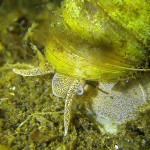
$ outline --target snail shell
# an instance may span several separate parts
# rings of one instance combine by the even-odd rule
[[[98,4],[92,1],[83,1],[81,2],[73,0],[67,0],[63,3],[62,8],[61,25],[55,25],[54,28],[51,28],[50,35],[45,45],[45,55],[47,59],[57,72],[62,74],[76,78],[79,78],[87,80],[103,80],[107,81],[121,78],[125,78],[128,71],[128,73],[139,70],[135,68],[142,66],[140,65],[145,61],[146,57],[144,48],[143,44],[140,43],[136,37],[125,28],[111,18],[103,8]]]
[[[120,1],[112,1],[86,0],[82,1],[72,0],[66,0],[63,6],[63,18],[67,25],[75,32],[86,39],[99,42],[100,37],[101,38],[108,38],[114,41],[115,40],[119,42],[119,38],[122,39],[122,37],[127,38],[124,36],[126,36],[125,32],[122,32],[123,28],[127,29],[128,30],[136,37],[144,42],[149,40],[149,27],[150,21],[149,19],[150,3],[144,0],[140,1],[133,2],[128,0]],[[119,36],[115,35],[116,31],[120,32]]]

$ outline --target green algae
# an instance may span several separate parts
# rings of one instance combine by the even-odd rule
[[[150,109],[150,105],[141,108],[139,113],[136,119],[120,126],[117,135],[105,134],[105,135],[100,132],[99,125],[93,122],[91,118],[87,117],[84,109],[84,105],[78,109],[73,119],[69,135],[65,139],[63,136],[63,118],[64,100],[57,98],[52,95],[51,82],[52,75],[48,75],[36,77],[22,77],[18,76],[12,72],[15,62],[24,62],[32,64],[37,63],[37,58],[33,50],[29,48],[25,49],[22,40],[29,27],[34,21],[41,22],[41,7],[31,12],[32,16],[29,16],[27,12],[33,7],[30,6],[37,4],[37,6],[41,6],[40,2],[33,1],[32,5],[28,2],[21,1],[23,2],[16,7],[20,8],[21,4],[21,16],[16,9],[12,14],[11,10],[14,5],[8,5],[9,11],[4,13],[8,17],[1,16],[1,18],[4,22],[0,29],[1,32],[0,37],[0,109],[0,149],[46,149],[55,149],[59,150],[68,149],[114,149],[115,145],[118,145],[120,149],[134,150],[141,149],[148,149],[150,144],[150,123],[149,119]],[[22,26],[18,20],[11,19],[22,17],[23,15],[29,22],[19,29],[19,31],[16,31],[16,26]],[[46,5],[44,2],[44,8],[49,5],[48,0]],[[10,27],[14,27],[13,31],[7,29]],[[43,13],[47,13],[42,9]],[[26,9],[26,12],[22,11]]]

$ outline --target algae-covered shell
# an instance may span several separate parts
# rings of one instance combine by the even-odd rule
[[[62,6],[61,15],[61,25],[57,25],[52,28],[51,27],[50,36],[46,42],[45,47],[45,55],[47,59],[57,72],[73,77],[91,80],[100,80],[98,79],[107,80],[111,80],[126,76],[126,72],[134,71],[138,70],[137,67],[141,67],[141,65],[146,58],[145,51],[143,44],[137,39],[135,35],[119,23],[112,19],[104,9],[98,4],[91,0],[87,1],[65,0]]]
[[[150,5],[149,1],[144,0],[138,1],[134,1],[126,0],[122,1],[118,0],[113,1],[109,0],[102,1],[96,0],[85,0],[81,1],[73,0],[67,0],[64,2],[63,13],[63,18],[67,25],[75,32],[81,36],[89,40],[93,40],[90,42],[97,41],[99,44],[99,39],[105,37],[107,40],[107,38],[120,41],[118,39],[126,36],[125,32],[122,32],[123,28],[127,29],[128,31],[140,40],[147,42],[148,42],[149,38],[149,27],[150,21],[149,17]],[[115,30],[116,31],[120,33],[118,37],[114,34],[116,34]]]

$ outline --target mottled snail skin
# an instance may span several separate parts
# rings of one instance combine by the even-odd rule
[[[72,106],[74,103],[77,94],[82,94],[83,88],[86,80],[98,81],[107,82],[113,81],[115,84],[120,78],[122,79],[126,78],[131,73],[134,71],[145,71],[142,69],[137,69],[137,67],[141,68],[140,66],[144,61],[146,57],[144,50],[143,44],[139,42],[134,34],[130,32],[123,26],[118,22],[112,18],[100,4],[99,1],[93,0],[85,0],[81,1],[75,0],[64,0],[61,9],[59,9],[57,13],[55,22],[51,23],[50,27],[49,34],[46,41],[44,41],[45,51],[45,56],[43,60],[40,53],[37,49],[38,55],[41,57],[42,63],[39,68],[27,70],[15,69],[14,70],[15,73],[25,76],[29,76],[40,75],[53,72],[53,70],[56,72],[52,80],[52,89],[54,96],[65,98],[64,125],[64,135],[66,136],[68,131],[69,123],[70,123]],[[43,64],[48,64],[49,68]]]
[[[85,99],[87,99],[86,103],[86,107],[89,111],[88,112],[92,113],[95,117],[96,121],[102,125],[103,125],[103,128],[101,128],[102,132],[107,132],[115,134],[117,130],[118,125],[126,122],[129,120],[134,119],[138,111],[140,106],[146,105],[149,100],[150,102],[150,83],[149,78],[150,74],[149,73],[145,73],[145,74],[137,79],[133,79],[125,85],[121,85],[120,83],[112,84],[114,85],[108,84],[100,84],[99,87],[100,88],[107,91],[109,93],[105,93],[101,91],[96,91],[97,90],[90,87],[91,92],[90,92],[82,97]],[[97,94],[91,99],[89,99],[90,95],[88,95],[94,93],[94,90],[97,92]]]
[[[55,74],[52,80],[52,90],[54,95],[58,97],[64,98],[65,99],[65,103],[64,118],[64,136],[66,136],[68,132],[69,125],[71,116],[71,110],[74,104],[74,101],[76,97],[76,95],[80,95],[84,93],[78,93],[78,88],[83,88],[84,84],[85,81],[79,79],[71,78],[67,76],[56,73]]]

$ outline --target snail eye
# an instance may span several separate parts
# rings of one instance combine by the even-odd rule
[[[80,86],[77,90],[77,94],[80,95],[82,95],[84,92],[83,88],[81,87]]]

